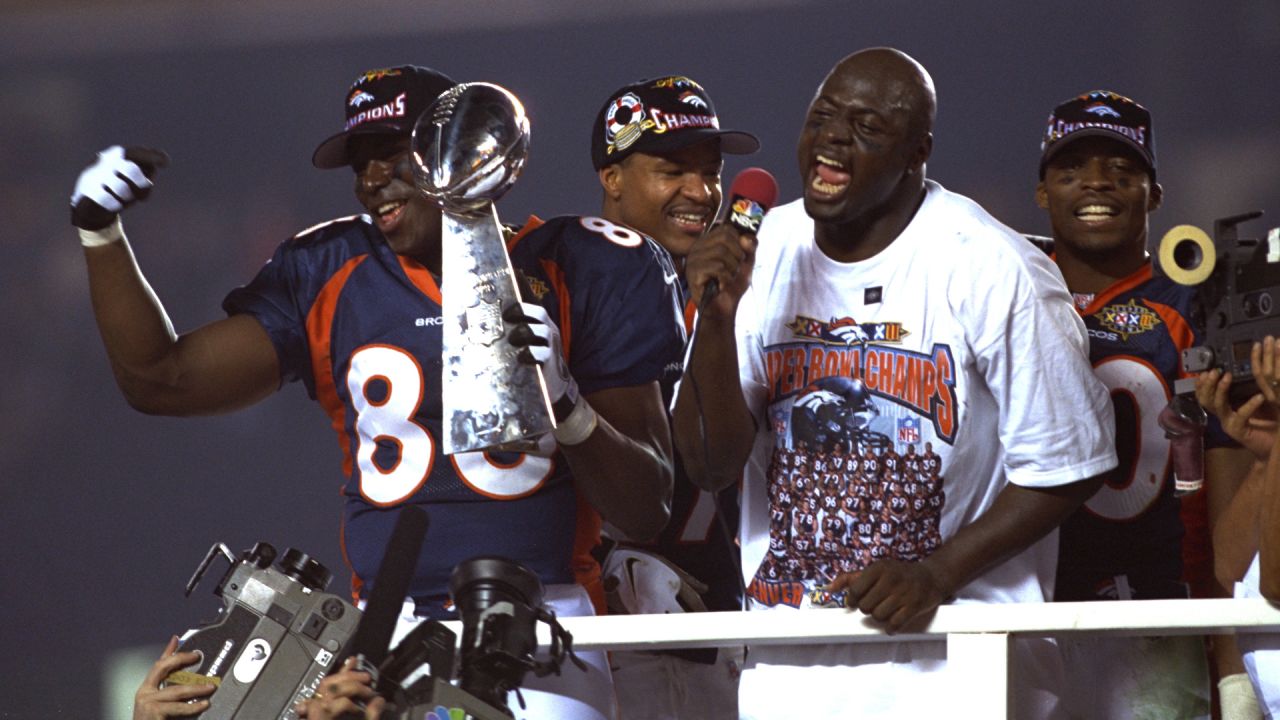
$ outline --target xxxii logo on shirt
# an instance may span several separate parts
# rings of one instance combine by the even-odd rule
[[[1132,297],[1127,304],[1118,304],[1108,305],[1094,315],[1103,327],[1120,335],[1122,340],[1127,341],[1129,336],[1146,332],[1160,325],[1161,321],[1158,314],[1145,305],[1139,303],[1138,299]]]
[[[794,320],[786,325],[796,336],[812,338],[828,344],[848,345],[874,343],[899,343],[910,334],[902,328],[901,323],[894,322],[882,323],[859,323],[850,317],[833,318],[825,322],[798,314]]]

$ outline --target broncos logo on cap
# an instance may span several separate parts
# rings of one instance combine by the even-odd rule
[[[358,107],[364,104],[364,103],[374,101],[375,99],[373,95],[361,89],[356,89],[350,96],[348,100],[348,105],[351,107]]]
[[[1120,118],[1121,114],[1110,106],[1103,102],[1099,102],[1084,108],[1084,111],[1096,115],[1103,117],[1109,117]]]
[[[686,91],[679,96],[680,102],[709,110],[707,103],[703,99],[703,98],[693,91]]]

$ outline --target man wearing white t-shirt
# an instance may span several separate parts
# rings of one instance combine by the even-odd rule
[[[734,482],[746,467],[741,534],[743,566],[753,610],[857,607],[893,631],[926,617],[942,602],[1042,602],[1052,593],[1057,525],[1100,485],[1100,475],[1114,466],[1112,406],[1088,363],[1085,332],[1057,270],[1045,255],[969,200],[925,179],[935,105],[932,79],[916,61],[895,49],[875,48],[850,55],[833,68],[810,105],[797,149],[805,195],[768,215],[761,229],[758,253],[754,237],[714,231],[692,248],[686,270],[693,297],[702,298],[701,319],[675,409],[677,445],[692,478],[710,491]],[[944,676],[945,646],[940,642],[752,648],[739,693],[742,717],[926,717],[961,707]],[[817,526],[845,530],[838,542],[810,543],[798,530],[801,497],[780,509],[768,486],[786,479],[781,458],[798,449],[829,454],[839,448],[852,458],[843,472],[844,502],[820,509]],[[1015,701],[1028,718],[1054,715],[1058,657],[1048,641],[1016,642]],[[798,482],[792,473],[792,495],[822,493],[823,482]]]

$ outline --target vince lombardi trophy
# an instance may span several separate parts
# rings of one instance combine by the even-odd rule
[[[494,448],[531,447],[555,426],[540,368],[517,360],[518,349],[504,339],[508,329],[501,312],[520,299],[494,203],[514,184],[528,155],[530,124],[520,101],[509,91],[492,83],[463,83],[442,94],[416,122],[411,141],[413,171],[418,189],[443,209],[442,257],[443,351],[443,451],[448,454]]]

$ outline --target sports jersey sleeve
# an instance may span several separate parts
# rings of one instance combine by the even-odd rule
[[[588,393],[608,388],[641,385],[659,380],[668,364],[679,360],[683,342],[679,328],[680,316],[677,304],[656,263],[626,262],[609,267],[575,268],[580,280],[572,302],[574,330],[569,363],[582,391]]]
[[[1085,329],[1049,259],[1031,248],[1008,259],[1011,266],[1003,282],[992,283],[987,293],[976,297],[965,313],[976,330],[970,341],[999,411],[999,432],[1008,479],[1015,484],[1036,487],[1061,485],[1089,478],[1115,467],[1113,408],[1107,392],[1096,378],[1089,363]],[[992,311],[996,308],[1009,308],[1007,315]]]
[[[316,299],[335,275],[348,268],[370,252],[372,235],[377,232],[365,218],[353,216],[323,223],[301,233],[279,245],[273,255],[249,283],[230,292],[223,301],[223,309],[229,315],[250,314],[263,326],[275,348],[279,362],[282,383],[303,380],[310,396],[315,397],[315,384],[307,325],[308,315]]]
[[[247,285],[232,290],[223,301],[223,309],[229,315],[246,314],[252,316],[264,327],[274,346],[279,360],[282,383],[307,378],[309,388],[311,372],[305,332],[305,311],[299,306],[294,275],[291,268],[290,241],[279,246],[271,258]]]
[[[540,298],[561,324],[562,334],[569,338],[568,362],[573,375],[584,395],[610,388],[637,386],[660,380],[666,372],[678,373],[684,345],[683,310],[677,275],[667,252],[651,240],[628,229],[597,218],[560,217],[551,219],[520,240],[512,250],[512,263],[526,273],[543,279],[549,288]]]

